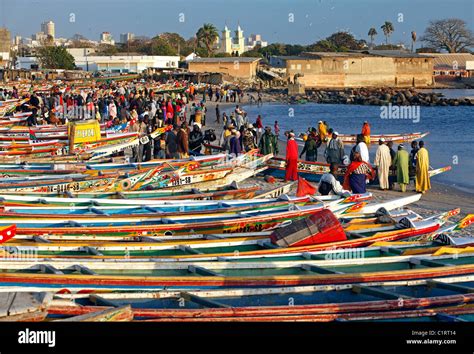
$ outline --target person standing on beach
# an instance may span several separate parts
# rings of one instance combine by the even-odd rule
[[[409,156],[408,151],[404,150],[404,146],[405,145],[401,144],[398,146],[398,150],[394,158],[393,162],[393,166],[395,166],[397,174],[397,182],[400,186],[401,191],[404,192],[406,191],[406,187],[409,183]]]
[[[318,124],[318,133],[319,137],[322,142],[327,142],[328,132],[326,128],[326,125],[322,122],[324,121],[319,121]]]
[[[179,126],[178,125],[174,125],[172,130],[168,131],[166,138],[166,158],[169,159],[175,159],[179,158],[177,142],[177,135],[179,130]]]
[[[221,116],[219,104],[216,104],[215,110],[216,114],[216,120],[215,122],[219,124],[220,124],[220,114]]]
[[[419,149],[416,155],[416,191],[424,194],[427,190],[431,189],[430,179],[429,174],[429,155],[428,151],[424,146],[424,142],[420,140],[419,145]]]
[[[177,134],[177,151],[180,159],[187,158],[189,155],[189,141],[186,123],[183,123]]]
[[[232,131],[232,136],[230,139],[230,154],[232,154],[236,156],[240,155],[242,151],[242,148],[240,138],[241,135],[239,131],[235,130]]]
[[[317,161],[317,150],[318,148],[321,144],[315,128],[312,128],[312,130],[305,142],[304,148],[299,157],[301,158],[304,153],[306,153],[305,157],[306,161],[314,162]]]
[[[280,127],[279,126],[278,121],[275,121],[274,127],[274,131],[277,138],[278,139],[280,131]]]
[[[288,140],[286,150],[286,168],[285,181],[296,181],[298,178],[297,168],[298,162],[298,146],[295,140],[295,135],[292,131],[288,135]]]
[[[257,130],[257,140],[259,140],[262,135],[263,125],[261,115],[258,115],[256,121],[255,126]]]
[[[253,132],[253,125],[249,123],[247,126],[247,129],[244,130],[242,138],[244,151],[248,152],[249,151],[256,148],[255,137],[254,133]]]
[[[415,174],[416,170],[416,155],[419,149],[417,141],[412,141],[411,145],[410,160],[410,171],[412,175]]]
[[[379,141],[379,146],[376,152],[376,156],[373,164],[377,167],[377,172],[379,180],[380,189],[385,190],[389,189],[389,185],[388,176],[390,167],[392,162],[390,155],[390,151],[388,147],[385,143],[385,139],[381,138]]]
[[[327,146],[324,154],[326,158],[327,163],[332,163],[341,164],[343,163],[344,155],[344,145],[342,141],[338,136],[338,132],[333,132],[332,134],[332,138],[327,144]]]
[[[368,148],[365,142],[364,136],[362,134],[358,134],[356,138],[357,144],[354,151],[359,152],[362,159],[362,161],[369,162],[369,153]]]
[[[266,126],[265,131],[265,132],[262,136],[259,142],[259,146],[260,152],[264,155],[270,154],[274,154],[274,156],[278,155],[278,142],[276,136],[271,133],[271,128]]]
[[[192,132],[189,135],[189,148],[192,154],[195,155],[199,155],[201,154],[202,144],[204,140],[204,136],[198,123],[194,123]]]
[[[362,136],[363,134],[365,144],[368,146],[369,146],[371,141],[370,136],[371,132],[370,130],[370,126],[368,122],[369,121],[364,121],[361,132]]]

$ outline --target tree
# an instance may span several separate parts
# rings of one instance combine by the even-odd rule
[[[411,52],[413,52],[415,47],[415,43],[417,38],[416,32],[414,31],[412,31],[411,34],[412,41],[411,48]]]
[[[74,57],[67,51],[65,47],[53,46],[44,46],[39,49],[37,53],[38,59],[40,63],[43,68],[52,69],[59,69],[72,70],[75,68],[75,64]]]
[[[112,56],[118,53],[118,49],[117,48],[115,45],[105,44],[100,44],[98,48],[98,52],[96,53],[97,55],[108,56]]]
[[[375,36],[377,36],[378,33],[377,32],[375,28],[373,27],[369,29],[368,36],[370,37],[371,43],[371,47],[373,47],[373,44]]]
[[[429,47],[422,47],[417,49],[416,48],[416,53],[439,53],[439,50],[435,48]]]
[[[307,50],[313,52],[333,52],[338,51],[338,50],[337,46],[336,48],[333,43],[325,39],[326,40],[321,40],[307,47]]]
[[[244,52],[239,56],[243,57],[256,57],[263,58],[263,56],[259,51],[254,48],[254,49]]]
[[[474,44],[474,37],[472,32],[467,27],[466,22],[460,19],[452,18],[450,19],[446,19],[434,21],[430,21],[421,40],[427,43],[431,47],[435,48],[438,50],[445,50],[451,53],[457,53],[469,50]]]
[[[216,41],[218,37],[218,32],[215,26],[211,24],[207,23],[206,23],[197,31],[196,36],[198,40],[198,45],[204,45],[207,51],[207,56],[211,56],[213,52],[213,46]]]
[[[296,44],[296,45],[287,44],[286,46],[285,44],[285,50],[288,56],[289,55],[298,55],[306,50],[306,47],[301,45]]]
[[[354,36],[350,33],[341,31],[334,33],[325,39],[329,42],[336,48],[336,51],[358,50],[362,49],[361,42],[356,40]]]
[[[386,43],[388,46],[388,42],[390,35],[394,32],[394,28],[392,23],[388,21],[386,21],[381,27],[386,38]]]
[[[264,55],[265,57],[274,56],[280,56],[287,55],[286,49],[286,45],[282,43],[273,43],[269,45],[260,49],[260,53]]]
[[[186,46],[186,40],[181,36],[177,33],[174,33],[167,32],[160,34],[158,37],[162,39],[172,47],[177,49],[176,50],[177,54],[182,54],[186,55],[191,54],[192,50],[188,52],[189,47],[188,49]]]
[[[155,55],[172,56],[177,55],[177,48],[176,48],[172,46],[163,38],[159,36],[155,36],[151,41],[151,43],[148,49],[148,54],[151,55]]]

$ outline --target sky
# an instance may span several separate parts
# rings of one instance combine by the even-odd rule
[[[77,0],[0,0],[0,25],[9,28],[13,36],[18,35],[29,37],[40,30],[42,21],[51,20],[56,23],[56,37],[69,38],[78,33],[92,40],[99,40],[100,33],[104,31],[111,32],[115,40],[119,40],[120,33],[130,32],[150,37],[163,32],[176,32],[187,38],[192,37],[203,23],[213,23],[220,32],[226,23],[232,31],[240,24],[246,37],[253,33],[261,34],[265,41],[298,44],[310,44],[326,37],[335,32],[343,30],[354,34],[356,38],[368,40],[367,33],[370,27],[375,27],[379,33],[375,40],[377,44],[385,40],[380,26],[386,21],[392,22],[396,31],[391,36],[391,43],[410,43],[410,32],[415,30],[420,38],[430,20],[454,17],[464,19],[473,30],[474,1],[470,0],[278,0]]]

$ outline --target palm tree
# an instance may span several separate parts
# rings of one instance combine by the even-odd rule
[[[371,41],[371,47],[373,47],[373,45],[374,37],[378,34],[375,28],[373,27],[369,29],[368,36],[370,37]]]
[[[212,47],[218,37],[218,32],[215,26],[211,24],[207,23],[208,24],[204,24],[201,28],[200,27],[196,34],[198,42],[198,44],[202,44],[206,47],[208,55],[209,56],[211,56],[213,49]]]
[[[386,21],[381,27],[386,38],[386,44],[388,44],[388,39],[390,36],[392,32],[393,34],[394,29],[393,24],[390,22]]]
[[[411,33],[412,42],[411,51],[413,52],[414,50],[416,39],[417,38],[416,33],[417,32],[413,31]]]

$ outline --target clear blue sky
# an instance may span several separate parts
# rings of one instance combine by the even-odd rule
[[[213,23],[220,31],[226,22],[232,31],[239,21],[245,36],[255,33],[262,34],[264,40],[275,42],[309,44],[340,30],[348,30],[358,38],[367,39],[368,29],[373,26],[379,33],[375,43],[383,42],[384,38],[380,27],[386,19],[394,24],[395,30],[392,36],[392,43],[409,42],[410,32],[414,29],[420,38],[430,20],[452,17],[464,19],[473,28],[474,1],[469,0],[279,0],[84,0],[0,0],[0,24],[10,29],[13,35],[28,37],[39,31],[41,22],[51,19],[56,23],[56,36],[69,38],[77,32],[91,39],[98,40],[101,32],[109,30],[117,41],[120,33],[132,32],[138,35],[152,36],[162,32],[177,32],[186,38],[191,37],[204,22]],[[75,22],[69,22],[71,13],[75,14]],[[184,13],[184,22],[179,21],[179,13]],[[290,13],[294,14],[294,22],[289,22]],[[399,22],[399,14],[403,15],[403,22]]]

